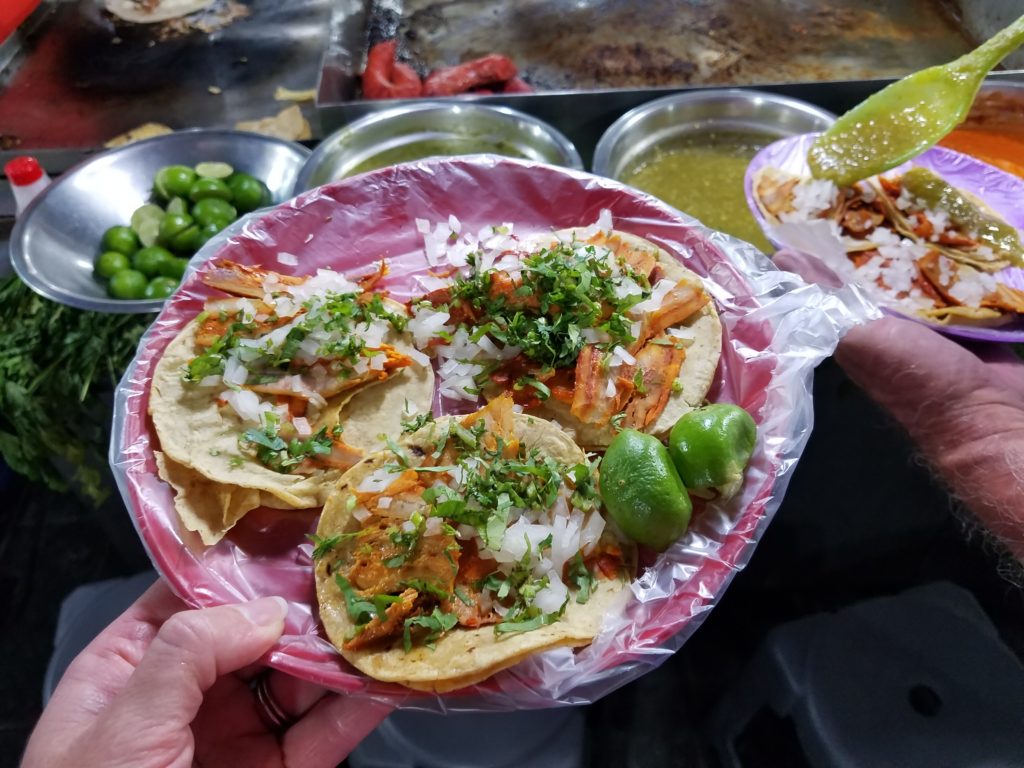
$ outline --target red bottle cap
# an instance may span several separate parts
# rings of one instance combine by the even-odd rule
[[[11,183],[16,186],[23,186],[28,185],[42,178],[44,172],[37,160],[33,157],[27,156],[21,156],[8,161],[4,166],[4,170],[5,174]]]

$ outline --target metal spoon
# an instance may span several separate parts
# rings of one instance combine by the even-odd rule
[[[830,129],[818,137],[807,155],[813,177],[829,179],[842,187],[895,167],[932,146],[964,119],[986,74],[1024,41],[1024,15],[971,52],[946,65],[936,66],[914,73],[884,88],[839,118]]]

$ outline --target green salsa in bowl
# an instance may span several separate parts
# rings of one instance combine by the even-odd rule
[[[759,150],[784,136],[822,130],[832,123],[836,116],[804,102],[754,90],[725,89],[680,93],[650,102],[623,115],[602,135],[595,152],[593,170],[598,174],[614,178],[652,195],[694,217],[707,226],[745,240],[766,252],[772,249],[749,210],[744,193],[744,175],[748,164]]]

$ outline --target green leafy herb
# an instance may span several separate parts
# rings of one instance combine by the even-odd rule
[[[413,433],[424,427],[426,424],[434,422],[434,418],[432,413],[428,411],[422,413],[416,414],[407,419],[401,419],[402,433]]]
[[[386,617],[386,610],[388,606],[401,600],[400,596],[382,595],[375,595],[371,598],[363,598],[358,595],[349,581],[339,573],[335,573],[335,581],[344,598],[347,612],[351,620],[357,625],[366,624],[375,617],[383,621]]]
[[[576,585],[577,591],[576,602],[580,604],[585,604],[589,599],[595,585],[596,581],[584,561],[581,553],[577,553],[569,562],[570,567],[568,573],[568,577],[570,584]]]
[[[0,455],[11,469],[60,493],[73,489],[95,506],[100,504],[111,492],[107,459],[110,436],[111,410],[104,395],[112,391],[133,357],[141,335],[153,319],[153,315],[112,314],[82,311],[44,299],[29,289],[16,275],[0,280]]]
[[[405,619],[403,633],[403,642],[405,651],[409,652],[412,648],[412,639],[411,632],[413,627],[419,627],[427,629],[428,633],[424,639],[424,644],[429,648],[433,649],[437,640],[443,633],[452,629],[457,624],[457,616],[453,613],[443,612],[436,606],[429,616],[418,616]]]
[[[502,634],[532,631],[544,626],[552,624],[560,618],[561,612],[546,613],[548,614],[541,613],[526,619],[511,621],[507,620],[495,625],[495,634]]]
[[[511,284],[507,274],[494,269],[479,269],[473,256],[469,258],[470,276],[457,278],[450,292],[450,302],[466,302],[490,320],[484,325],[469,329],[477,341],[485,332],[507,346],[520,347],[524,356],[548,368],[573,366],[586,341],[580,329],[593,328],[606,332],[610,338],[610,346],[632,343],[632,322],[624,315],[629,308],[650,295],[649,280],[621,261],[614,271],[608,263],[606,251],[574,242],[541,249],[522,258],[522,281],[517,285]],[[627,280],[631,281],[639,290],[621,290]],[[535,387],[543,397],[546,386]],[[524,381],[523,386],[534,385]]]
[[[337,534],[325,537],[321,537],[316,534],[307,534],[306,538],[314,544],[314,548],[311,554],[312,559],[316,561],[320,560],[333,550],[336,546],[344,541],[360,536],[362,531],[354,531],[356,532]]]
[[[288,442],[280,436],[280,417],[272,411],[262,413],[263,424],[262,429],[252,428],[246,430],[239,441],[243,448],[254,450],[257,458],[264,466],[281,473],[288,473],[307,459],[331,453],[333,442],[327,434],[327,428],[323,427],[316,434],[304,439],[294,438]]]
[[[429,594],[441,600],[445,600],[450,597],[449,593],[436,583],[429,582],[418,578],[413,578],[400,582],[405,586],[409,587],[416,590],[421,593]]]
[[[644,380],[644,373],[643,369],[638,367],[634,374],[633,383],[637,393],[641,395],[646,395],[647,392]]]

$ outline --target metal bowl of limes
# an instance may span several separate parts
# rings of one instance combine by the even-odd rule
[[[248,132],[228,130],[191,130],[155,137],[93,156],[60,176],[19,216],[11,236],[11,262],[22,280],[46,298],[85,310],[121,313],[156,312],[176,283],[185,262],[209,237],[252,209],[280,202],[289,197],[297,175],[311,151],[298,144]]]

